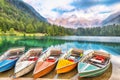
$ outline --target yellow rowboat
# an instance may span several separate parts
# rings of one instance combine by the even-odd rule
[[[56,70],[57,74],[64,73],[68,72],[74,69],[77,65],[77,64],[83,55],[83,50],[77,49],[72,49],[74,48],[71,49],[60,58],[57,65]]]

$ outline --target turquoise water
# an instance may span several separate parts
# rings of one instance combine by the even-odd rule
[[[3,36],[1,37],[0,38],[0,52],[1,54],[5,51],[10,48],[17,47],[19,47],[24,46],[26,50],[26,52],[29,48],[38,47],[43,47],[41,48],[45,49],[51,46],[55,46],[61,48],[63,52],[67,51],[70,48],[80,48],[84,50],[90,50],[88,49],[99,50],[104,50],[110,53],[111,54],[116,55],[120,55],[120,42],[117,42],[120,41],[120,40],[118,40],[120,38],[117,38],[117,41],[116,43],[114,39],[113,42],[100,42],[102,41],[100,40],[96,41],[98,42],[94,41],[93,42],[93,38],[95,41],[97,37],[93,37],[92,41],[90,41],[86,38],[88,40],[83,41],[83,39],[81,38],[79,39],[82,39],[82,41],[75,39],[75,37],[73,37],[75,40],[72,39],[72,37],[67,37],[67,39],[60,39],[60,36],[59,39],[55,39],[54,37],[54,39],[50,37],[19,37],[11,36],[7,37]],[[112,36],[111,39],[112,41]],[[101,40],[103,41],[103,39]]]

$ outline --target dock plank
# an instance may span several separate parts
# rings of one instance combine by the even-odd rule
[[[36,78],[38,79],[30,78],[19,78],[13,79],[15,78],[11,78],[7,77],[9,78],[0,78],[0,80],[71,80],[69,79],[54,79],[42,78]]]

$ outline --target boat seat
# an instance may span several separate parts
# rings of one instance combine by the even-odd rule
[[[51,62],[55,62],[56,60],[56,58],[51,56],[47,58],[46,61]]]
[[[6,59],[15,59],[19,57],[16,56],[11,56]]]
[[[93,58],[91,59],[90,60],[90,61],[98,63],[102,63],[102,61],[101,60],[97,60]]]
[[[72,53],[71,56],[79,56],[79,54]]]
[[[101,55],[96,55],[95,58],[96,60],[100,60],[101,62],[105,62],[105,57]]]
[[[68,59],[69,61],[74,62],[75,61],[75,57],[74,56],[70,56]]]
[[[96,55],[89,59],[90,61],[95,62],[101,64],[102,64],[106,62],[106,58],[104,56],[100,55]]]
[[[89,63],[91,64],[101,68],[105,66],[107,64],[101,63],[102,64],[94,62],[93,62]]]
[[[97,60],[95,55],[93,58],[89,59],[90,63],[91,64],[101,68],[105,66],[108,62],[108,60],[104,58],[104,60],[100,58],[98,59]]]
[[[28,58],[28,61],[35,61],[39,58],[37,57],[32,56]]]

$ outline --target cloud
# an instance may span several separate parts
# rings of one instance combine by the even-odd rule
[[[58,16],[59,16],[59,12],[58,11],[57,13],[57,9],[63,10],[70,10],[74,8],[74,7],[70,5],[68,5],[74,1],[72,0],[66,0],[68,1],[64,0],[51,0],[53,1],[49,0],[34,0],[36,1],[32,0],[22,0],[25,2],[29,4],[34,8],[37,10],[35,11],[39,11],[37,12],[41,13],[42,16],[47,17],[45,16],[49,17],[47,16],[51,17],[48,15],[50,15],[54,18]],[[58,8],[56,9],[54,8]]]
[[[32,6],[37,11],[44,17],[53,19],[61,17],[68,17],[72,15],[74,15],[78,17],[79,18],[83,17],[84,18],[90,20],[98,19],[102,20],[106,18],[110,15],[118,11],[119,11],[120,5],[120,0],[66,0],[68,1],[64,0],[22,0]]]
[[[67,17],[68,16],[75,15],[79,18],[84,18],[88,20],[95,20],[96,19],[103,20],[109,16],[110,15],[119,11],[120,4],[116,4],[109,6],[109,7],[105,5],[99,5],[93,6],[89,8],[85,9],[78,9],[80,10],[77,9],[71,12],[69,12],[63,13],[62,17]]]
[[[100,5],[104,5],[109,6],[120,2],[120,0],[76,0],[72,3],[71,4],[71,5],[79,9],[85,9],[93,6]]]

